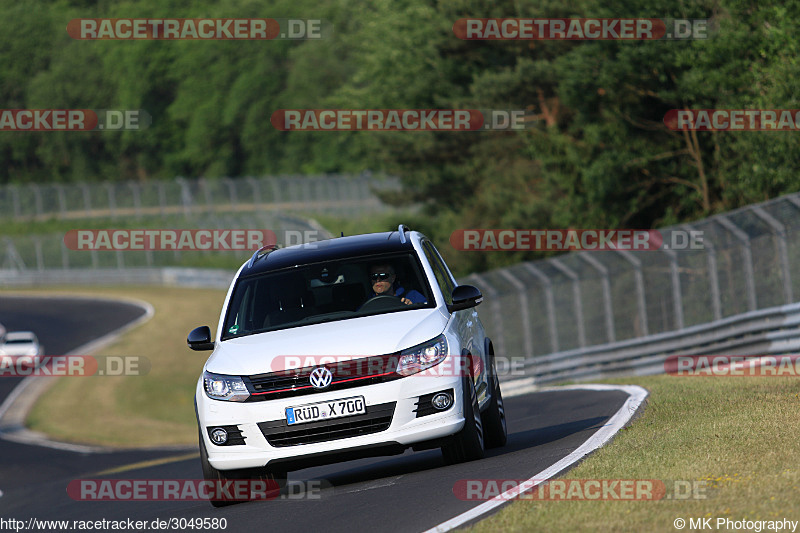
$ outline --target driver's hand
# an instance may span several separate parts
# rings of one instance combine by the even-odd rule
[[[401,298],[401,302],[404,304],[409,305],[411,305],[413,302],[407,298]]]

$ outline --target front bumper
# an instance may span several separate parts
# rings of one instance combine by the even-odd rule
[[[364,456],[374,455],[382,449],[391,454],[415,444],[451,436],[461,430],[464,425],[461,378],[457,376],[437,376],[414,375],[394,381],[317,394],[258,402],[229,402],[209,399],[203,390],[202,379],[198,381],[196,392],[198,419],[208,455],[209,462],[215,469],[224,470],[263,467],[273,462],[285,465],[284,469],[292,470],[291,464],[294,459],[299,465],[315,457],[320,462],[334,462],[355,458],[361,449]],[[275,423],[286,420],[285,408],[313,403],[338,400],[363,395],[368,415],[372,407],[395,403],[390,425],[380,432],[313,443],[277,447],[270,444],[259,426],[260,422]],[[454,389],[454,404],[445,411],[420,417],[414,412],[419,397],[447,389]],[[213,444],[208,437],[207,427],[237,425],[245,439],[245,445],[221,446]],[[345,421],[348,417],[334,420]]]

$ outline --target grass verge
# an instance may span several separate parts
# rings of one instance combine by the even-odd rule
[[[197,437],[193,401],[195,386],[209,352],[193,352],[187,348],[185,339],[189,331],[198,325],[208,325],[215,330],[225,294],[224,290],[207,290],[149,287],[128,289],[72,288],[63,290],[25,291],[52,294],[76,294],[134,298],[147,301],[153,305],[155,313],[150,321],[126,333],[113,344],[96,354],[111,356],[144,356],[150,360],[150,370],[145,376],[115,376],[63,377],[37,401],[27,420],[28,427],[64,441],[125,446],[146,446],[194,444]]]
[[[669,488],[675,480],[698,481],[705,499],[642,501],[516,501],[472,528],[473,532],[516,531],[677,531],[673,523],[678,517],[686,520],[685,530],[689,530],[689,518],[711,518],[715,526],[717,517],[734,520],[800,520],[800,466],[797,461],[800,430],[800,381],[789,377],[771,378],[723,378],[655,376],[607,380],[607,383],[637,384],[650,390],[648,404],[641,417],[617,435],[614,440],[562,477],[566,479],[662,479]]]

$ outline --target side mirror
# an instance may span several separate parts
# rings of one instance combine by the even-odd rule
[[[455,287],[452,294],[452,303],[447,306],[449,312],[453,312],[474,307],[481,303],[483,299],[481,292],[476,287],[469,285],[460,285]]]
[[[188,345],[192,350],[201,351],[214,349],[214,343],[211,339],[211,334],[209,326],[202,326],[196,328],[189,333],[187,340]]]

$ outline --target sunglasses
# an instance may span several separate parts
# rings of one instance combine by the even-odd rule
[[[379,273],[374,273],[370,275],[370,279],[374,282],[379,281],[384,281],[391,277],[391,274],[383,272]]]

